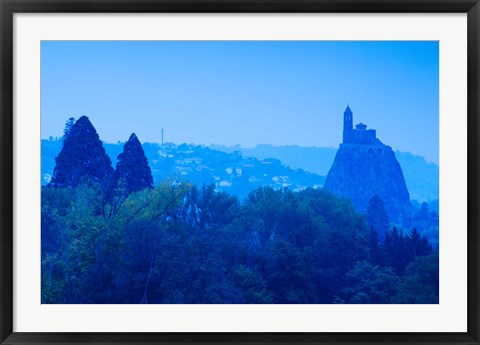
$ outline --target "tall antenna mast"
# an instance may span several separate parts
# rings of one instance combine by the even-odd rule
[[[162,133],[161,141],[162,147],[164,144],[164,130],[162,127],[161,135]]]

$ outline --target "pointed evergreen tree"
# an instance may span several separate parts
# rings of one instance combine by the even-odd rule
[[[62,138],[62,142],[69,136],[70,132],[70,131],[72,127],[75,123],[75,119],[72,117],[70,117],[67,121],[64,128],[64,136]]]
[[[153,180],[150,168],[142,146],[135,133],[132,133],[128,141],[125,143],[123,152],[118,157],[115,173],[115,179],[118,184],[124,184],[126,189],[127,193],[138,191],[147,188],[153,188]]]
[[[86,116],[82,116],[75,123],[71,117],[67,122],[63,139],[63,145],[62,149],[56,158],[56,164],[51,182],[51,185],[57,187],[75,187],[80,183],[89,181],[98,182],[104,187],[108,186],[113,176],[113,170],[110,159],[106,153],[104,148],[94,127]]]
[[[372,265],[376,265],[380,264],[381,258],[379,244],[378,236],[377,231],[371,227],[370,230],[370,257]]]
[[[370,200],[366,215],[366,220],[369,227],[374,229],[377,233],[378,238],[380,242],[384,242],[389,229],[389,219],[382,200],[376,193]]]

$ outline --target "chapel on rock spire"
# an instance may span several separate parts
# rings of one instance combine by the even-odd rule
[[[365,129],[368,127],[362,123],[357,124],[353,129],[353,113],[348,105],[344,113],[343,139],[343,144],[373,145],[379,143],[379,141],[376,137],[376,130],[372,129]]]

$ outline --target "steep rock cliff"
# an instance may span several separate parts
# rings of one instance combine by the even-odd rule
[[[377,194],[382,200],[391,222],[407,223],[410,216],[411,208],[409,195],[401,168],[391,147],[383,144],[377,139],[376,143],[372,145],[350,144],[341,144],[326,180],[324,188],[336,194],[350,199],[358,211],[365,212],[368,206],[370,198]]]

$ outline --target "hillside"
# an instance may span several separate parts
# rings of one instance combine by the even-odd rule
[[[275,146],[265,144],[261,144],[253,148],[242,148],[238,145],[231,147],[220,145],[211,145],[209,148],[230,153],[237,151],[241,152],[244,156],[251,157],[256,157],[257,159],[276,158],[286,165],[293,169],[301,168],[305,170],[322,176],[326,176],[334,160],[337,149],[329,147],[301,147],[297,145]]]
[[[238,145],[231,147],[219,145],[211,145],[210,148],[226,152],[232,152],[237,151],[246,156],[252,156],[262,160],[269,157],[279,159],[284,164],[294,169],[301,168],[305,170],[325,177],[333,163],[337,150],[336,148],[326,147],[316,147],[284,146],[258,145],[253,148],[243,148]],[[439,198],[439,169],[438,165],[426,161],[422,156],[418,156],[408,152],[403,152],[396,150],[395,155],[402,169],[411,200],[416,200],[420,202],[427,201],[432,201]]]
[[[395,151],[395,155],[402,169],[410,195],[410,200],[416,200],[420,202],[427,201],[431,201],[439,199],[439,166],[433,163],[427,161],[421,156],[416,156],[409,152],[405,152]]]
[[[259,145],[253,148],[242,148],[238,146],[229,147],[220,145],[212,145],[208,147],[187,145],[189,147],[171,146],[162,153],[165,157],[160,154],[161,148],[159,144],[151,143],[143,143],[143,148],[151,166],[155,183],[161,180],[171,173],[182,176],[192,177],[193,171],[197,173],[200,182],[221,184],[220,189],[227,190],[229,183],[235,180],[241,183],[245,183],[245,174],[252,172],[252,168],[259,169],[254,175],[257,181],[247,183],[253,187],[262,183],[279,186],[285,184],[292,183],[291,178],[300,179],[294,183],[298,188],[312,179],[313,184],[323,185],[327,174],[333,162],[337,149],[331,148]],[[414,155],[408,152],[395,151],[395,155],[402,169],[411,199],[421,202],[434,200],[438,199],[439,191],[438,181],[439,169],[438,165],[426,162],[423,157]],[[55,164],[55,158],[61,150],[61,141],[42,140],[42,162],[41,175],[42,184],[48,183],[48,177],[52,175]],[[115,166],[117,157],[122,151],[123,143],[110,144],[104,143],[105,148]],[[236,169],[238,166],[244,172],[241,177],[233,173],[227,174],[226,168]],[[201,155],[202,163],[198,162],[194,159],[197,154]],[[303,174],[294,169],[302,169],[313,174]],[[291,179],[284,181],[283,177],[272,180],[276,176],[287,176]],[[214,170],[205,169],[204,166]]]
[[[293,169],[282,165],[281,161],[274,158],[258,159],[254,157],[246,157],[238,152],[228,153],[211,149],[207,147],[185,144],[178,146],[170,143],[162,146],[155,143],[144,143],[142,146],[148,159],[155,185],[166,178],[172,177],[199,185],[214,183],[218,191],[225,191],[243,198],[247,196],[250,191],[260,186],[271,186],[275,188],[287,187],[294,191],[302,190],[308,187],[320,187],[324,185],[325,177],[299,169]],[[42,184],[48,183],[53,173],[56,156],[61,149],[61,141],[52,141],[42,140]],[[122,151],[123,143],[111,144],[103,144],[114,165],[116,164],[117,157]]]

